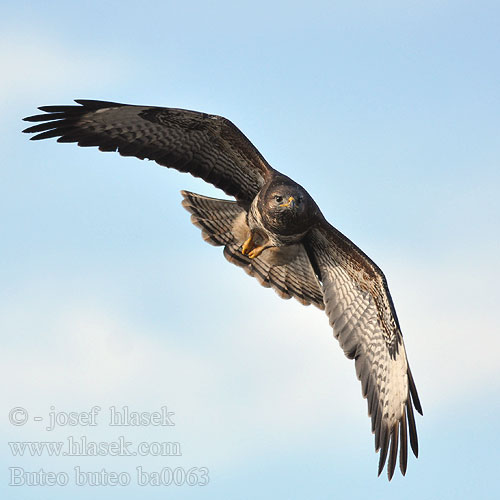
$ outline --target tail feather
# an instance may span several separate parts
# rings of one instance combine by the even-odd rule
[[[201,229],[204,240],[216,246],[226,245],[233,242],[233,236],[232,232],[234,223],[236,219],[244,210],[235,202],[227,200],[219,200],[206,197],[185,191],[180,191],[184,198],[182,205],[192,214],[191,219],[192,223]]]

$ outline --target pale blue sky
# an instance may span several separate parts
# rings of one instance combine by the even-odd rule
[[[498,422],[500,382],[497,354],[500,347],[498,318],[500,182],[500,7],[498,2],[437,1],[323,2],[111,2],[3,2],[0,28],[2,80],[0,86],[2,161],[0,180],[2,258],[0,262],[3,401],[2,440],[64,440],[70,434],[96,440],[113,440],[120,434],[102,423],[95,429],[61,429],[50,434],[33,422],[19,428],[7,424],[8,409],[21,405],[34,414],[46,415],[51,404],[64,411],[85,411],[94,406],[128,405],[133,409],[150,412],[165,404],[177,413],[175,429],[141,428],[121,432],[131,441],[180,441],[183,457],[15,458],[3,444],[1,497],[16,499],[63,498],[137,498],[331,499],[340,498],[495,498],[500,459]],[[316,198],[325,216],[375,260],[388,277],[425,414],[417,419],[422,456],[409,460],[407,478],[376,478],[377,462],[367,412],[353,368],[333,338],[325,313],[282,300],[224,260],[221,249],[206,245],[180,205],[180,188],[217,196],[218,191],[199,180],[148,163],[49,141],[30,144],[20,121],[41,105],[70,103],[75,97],[189,108],[226,116],[239,126],[273,166],[300,182]],[[203,488],[74,487],[8,487],[8,466],[70,472],[76,464],[88,470],[130,471],[140,464],[147,468],[207,466],[212,482]],[[263,315],[255,319],[249,307],[262,307]]]

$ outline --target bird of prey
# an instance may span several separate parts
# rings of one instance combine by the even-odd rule
[[[389,481],[394,474],[399,450],[399,465],[403,476],[407,470],[408,436],[413,453],[418,457],[418,444],[413,408],[422,414],[421,406],[406,356],[401,330],[385,276],[376,264],[344,235],[326,221],[316,203],[303,187],[271,167],[255,147],[233,123],[220,116],[181,109],[131,105],[96,100],[76,100],[77,105],[45,106],[38,108],[44,113],[28,117],[23,120],[39,123],[24,130],[35,140],[58,137],[58,142],[74,142],[81,146],[97,146],[102,151],[116,151],[122,155],[152,160],[161,165],[192,174],[221,189],[236,200],[220,200],[182,190],[183,206],[192,214],[191,221],[201,229],[203,238],[211,244],[224,247],[224,257],[254,277],[264,286],[273,288],[283,298],[293,297],[303,304],[312,304],[325,310],[334,333],[347,357],[355,360],[356,373],[361,382],[363,397],[367,398],[376,452],[380,451],[378,475],[387,463]]]

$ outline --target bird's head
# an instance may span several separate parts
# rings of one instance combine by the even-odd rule
[[[301,186],[287,178],[280,177],[269,184],[262,194],[260,208],[263,221],[265,226],[279,234],[286,235],[290,235],[304,232],[310,227],[317,213],[317,207],[311,197]]]

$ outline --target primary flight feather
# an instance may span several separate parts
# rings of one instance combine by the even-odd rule
[[[305,305],[312,304],[326,311],[334,333],[347,357],[355,360],[356,373],[362,384],[362,394],[368,400],[376,451],[380,450],[379,475],[386,464],[389,479],[393,477],[399,450],[399,465],[403,476],[407,469],[408,435],[413,453],[418,457],[418,443],[413,409],[423,413],[408,363],[400,327],[385,277],[375,263],[347,238],[327,222],[314,201],[303,187],[271,167],[244,134],[228,120],[219,116],[181,109],[128,105],[105,101],[77,100],[77,105],[39,107],[44,113],[28,117],[23,120],[39,123],[23,131],[37,134],[30,138],[36,140],[57,137],[58,142],[75,142],[82,146],[97,146],[102,151],[118,151],[121,155],[153,160],[160,164],[201,178],[234,197],[235,201],[221,200],[183,191],[183,206],[192,214],[191,221],[200,228],[206,242],[224,247],[225,257],[259,280],[263,286],[274,288],[282,298],[295,298]]]

